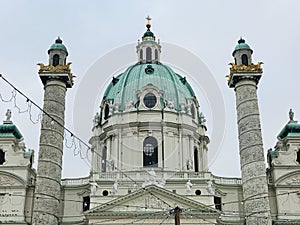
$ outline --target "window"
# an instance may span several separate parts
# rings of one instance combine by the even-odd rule
[[[152,58],[152,51],[150,47],[147,47],[146,50],[146,62],[151,62]]]
[[[201,195],[201,190],[197,189],[195,192],[196,195]]]
[[[242,57],[242,64],[248,66],[248,58],[246,54],[243,54]]]
[[[105,145],[104,148],[102,150],[102,162],[101,160],[102,164],[101,166],[102,172],[106,172],[107,158],[107,148]]]
[[[195,119],[195,109],[194,104],[192,104],[191,109],[191,114],[193,119]]]
[[[5,152],[4,151],[0,149],[0,165],[3,165],[5,161]]]
[[[110,105],[106,104],[104,110],[104,118],[105,120],[108,119],[109,115],[109,106]]]
[[[57,54],[56,53],[53,57],[53,66],[55,66],[59,65],[59,55]]]
[[[149,93],[145,95],[144,100],[144,105],[149,108],[152,108],[156,105],[157,101],[156,96],[154,94],[150,93]]]
[[[296,161],[300,164],[300,150],[298,150],[297,155]]]
[[[194,147],[194,164],[195,172],[199,172],[199,168],[198,155],[198,151],[197,147]]]
[[[90,209],[90,197],[88,196],[84,197],[83,198],[83,211],[86,211]]]
[[[222,209],[222,202],[221,197],[214,196],[214,201],[215,207],[216,209],[221,211]]]
[[[158,166],[158,146],[157,141],[155,138],[151,137],[147,137],[144,141],[143,146],[143,166],[145,167],[149,166],[156,167]]]
[[[141,48],[140,53],[140,60],[143,60],[143,50]]]
[[[158,51],[159,50],[155,49],[155,60],[158,61]]]

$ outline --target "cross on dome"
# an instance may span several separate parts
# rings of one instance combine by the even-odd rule
[[[151,25],[150,21],[151,21],[152,18],[148,15],[145,19],[147,20],[146,26],[148,30],[149,31],[150,31]]]

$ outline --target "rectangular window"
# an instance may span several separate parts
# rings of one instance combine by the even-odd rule
[[[222,202],[221,197],[214,196],[214,200],[215,208],[218,210],[222,211]]]
[[[90,196],[87,196],[83,197],[83,211],[86,211],[90,209]]]

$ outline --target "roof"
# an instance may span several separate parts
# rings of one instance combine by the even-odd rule
[[[22,139],[23,137],[22,135],[16,126],[10,121],[6,121],[1,125],[0,126],[0,138],[7,137],[14,137],[18,139]]]
[[[250,50],[252,54],[253,52],[253,51],[250,47],[245,41],[245,40],[241,38],[238,42],[238,43],[235,48],[232,54],[234,57],[235,52],[239,50],[246,49]]]
[[[296,121],[292,121],[285,125],[285,126],[278,135],[277,137],[279,140],[283,140],[284,138],[293,136],[294,137],[300,137],[300,123],[299,125]]]
[[[177,74],[169,67],[165,65],[161,64],[136,64],[129,67],[125,72],[114,78],[107,88],[104,94],[104,98],[112,100],[120,104],[119,109],[124,111],[126,104],[130,101],[137,103],[138,100],[136,92],[145,86],[151,84],[155,86],[159,89],[163,91],[164,100],[173,101],[176,110],[180,110],[180,103],[186,103],[186,99],[194,98],[195,94],[191,87],[186,80],[186,78],[181,76]]]
[[[163,188],[153,185],[151,185],[144,188],[139,189],[129,194],[119,197],[108,202],[97,206],[91,209],[84,214],[88,217],[91,216],[117,215],[140,214],[142,213],[147,214],[152,214],[154,210],[154,212],[159,213],[160,211],[165,213],[167,211],[172,209],[176,205],[183,209],[189,209],[196,214],[209,215],[217,217],[221,212],[212,207],[199,202],[189,198],[185,196],[179,195]],[[147,199],[151,199],[156,204],[153,208],[148,204],[149,200]],[[137,207],[142,210],[137,210],[136,207]],[[129,206],[127,207],[124,210],[124,206]],[[158,205],[159,207],[160,210],[158,210]]]
[[[48,55],[50,51],[53,50],[62,50],[66,52],[68,56],[68,52],[66,47],[63,43],[62,45],[62,39],[61,41],[60,37],[58,37],[55,42],[55,43],[51,45],[50,49],[48,51]]]

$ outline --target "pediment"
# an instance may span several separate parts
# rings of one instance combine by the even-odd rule
[[[300,184],[300,171],[295,171],[297,172],[293,172],[283,176],[277,180],[276,185],[282,185],[299,186]]]
[[[219,211],[215,209],[188,198],[184,196],[179,195],[164,189],[156,186],[147,186],[146,188],[142,188],[134,192],[118,198],[89,210],[86,214],[87,217],[92,216],[92,217],[99,216],[120,215],[125,216],[129,214],[141,213],[166,212],[171,211],[175,208],[178,207],[184,210],[188,210],[196,212],[202,215],[208,215],[213,217],[217,217],[219,215]]]
[[[23,180],[20,178],[10,173],[4,172],[0,172],[0,186],[24,186],[25,184],[24,180]]]

